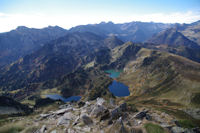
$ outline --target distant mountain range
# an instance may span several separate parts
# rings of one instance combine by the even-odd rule
[[[83,25],[74,27],[69,30],[69,32],[91,32],[96,34],[100,36],[105,36],[114,35],[118,37],[120,39],[125,42],[128,41],[138,42],[142,42],[150,38],[152,35],[157,33],[168,28],[172,27],[174,24],[155,23],[151,22],[134,22],[119,24],[115,24],[111,22],[105,23],[106,22],[101,22],[103,23],[95,24]]]
[[[4,66],[17,60],[27,54],[29,54],[34,51],[38,49],[44,45],[46,43],[50,41],[58,38],[65,35],[67,32],[68,31],[64,29],[57,26],[53,27],[50,26],[46,28],[40,29],[29,28],[22,26],[21,26],[16,29],[9,32],[1,33],[0,34],[0,66]]]
[[[192,79],[191,83],[198,86],[200,80],[196,80],[198,76],[200,57],[200,47],[198,43],[198,36],[191,34],[186,34],[188,30],[194,30],[198,31],[199,22],[185,25],[177,24],[148,23],[138,22],[134,22],[122,24],[114,24],[111,22],[91,25],[87,25],[79,26],[66,30],[59,27],[49,27],[42,29],[31,29],[24,27],[19,27],[15,30],[5,33],[0,33],[0,51],[1,49],[0,63],[2,67],[0,71],[0,89],[6,96],[10,96],[18,100],[23,100],[28,97],[41,94],[45,90],[55,89],[63,95],[67,97],[74,95],[81,95],[88,94],[91,100],[108,92],[104,90],[112,80],[104,75],[103,70],[110,69],[123,69],[127,76],[120,79],[125,83],[131,86],[132,84],[123,80],[132,81],[133,79],[132,73],[137,74],[132,71],[141,72],[139,79],[145,78],[145,72],[152,74],[146,76],[150,78],[154,75],[159,77],[158,71],[162,75],[166,76],[166,80],[171,80],[166,83],[170,87],[177,86],[175,82],[180,80],[173,79],[178,75],[187,77],[179,79],[187,80]],[[180,72],[177,67],[181,67],[185,71],[190,68],[193,72],[192,74]],[[140,87],[148,90],[145,85]],[[134,81],[135,84],[139,84],[139,81]],[[186,69],[181,63],[186,64]],[[163,65],[158,65],[161,61]],[[158,83],[166,84],[163,82]],[[134,65],[135,63],[140,65]],[[195,86],[193,89],[196,90]],[[155,68],[155,73],[153,68]]]
[[[124,42],[128,41],[139,42],[144,42],[148,40],[153,36],[169,28],[175,28],[179,32],[192,41],[200,45],[199,37],[200,23],[199,21],[191,24],[166,24],[162,23],[144,22],[134,22],[119,24],[115,24],[111,22],[106,23],[104,22],[97,24],[82,25],[74,27],[68,30],[62,28],[57,26],[53,27],[50,26],[46,28],[40,29],[29,28],[21,26],[16,29],[9,32],[1,33],[0,34],[0,67],[4,66],[11,63],[28,54],[35,51],[48,42],[60,38],[68,33],[79,32],[90,32],[102,37],[105,38],[109,36],[114,36],[118,38]]]
[[[53,27],[49,26],[49,27],[41,29],[27,28],[28,27],[21,26],[16,29],[9,32],[1,33],[0,34],[0,67],[4,66],[17,60],[25,55],[30,53],[33,52],[38,49],[46,43],[50,41],[58,38],[62,36],[63,36],[69,32],[71,33],[74,32],[90,32],[102,37],[113,36],[117,36],[120,40],[125,41],[134,41],[140,42],[145,40],[152,36],[152,35],[172,26],[172,24],[153,23],[135,22],[120,24],[115,24],[111,22],[107,23],[103,22],[99,24],[89,25],[85,25],[74,27],[69,30],[68,31],[62,28],[57,26]]]

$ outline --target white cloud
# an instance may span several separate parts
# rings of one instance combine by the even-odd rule
[[[18,26],[22,26],[23,25],[29,27],[40,28],[45,27],[49,25],[53,25],[52,26],[56,25],[60,26],[64,28],[69,28],[73,26],[84,24],[93,23],[98,23],[102,21],[112,21],[116,23],[121,23],[125,22],[138,21],[150,22],[151,21],[155,22],[174,23],[178,22],[179,23],[190,23],[195,21],[200,20],[200,12],[195,12],[189,11],[184,13],[178,12],[169,14],[159,13],[153,14],[139,15],[135,14],[129,15],[119,15],[99,14],[94,15],[88,14],[78,14],[80,15],[69,14],[54,16],[42,14],[10,14],[0,13],[0,32],[10,31],[8,30],[14,29]]]

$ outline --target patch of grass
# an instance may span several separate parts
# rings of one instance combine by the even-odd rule
[[[184,125],[182,126],[188,126],[190,125],[191,127],[191,122],[193,126],[196,125],[200,125],[200,120],[196,119],[195,119],[183,111],[181,110],[176,109],[172,109],[164,107],[159,107],[161,108],[154,108],[162,112],[164,112],[170,115],[174,116],[178,119],[183,120],[182,124]]]
[[[22,133],[33,133],[35,132],[40,128],[36,126],[32,126],[30,127],[29,127],[23,130]]]
[[[9,120],[6,119],[0,119],[0,126]]]
[[[26,99],[24,100],[20,103],[28,105],[33,106],[35,105],[35,101],[34,100],[30,100]]]
[[[2,127],[0,127],[0,133],[19,133],[20,132],[25,128],[21,125],[9,124],[11,125],[6,125]]]
[[[140,101],[142,105],[143,104],[149,104],[156,105],[160,105],[162,104],[157,101],[153,99],[147,99],[149,100]]]
[[[179,103],[171,102],[171,101],[167,99],[163,99],[165,100],[162,100],[162,104],[163,103],[168,106],[174,106],[178,107],[179,106],[183,106]]]
[[[144,126],[147,132],[148,133],[166,133],[164,129],[160,126],[155,124],[150,123],[146,123]]]
[[[61,91],[57,88],[52,88],[50,89],[46,89],[41,91],[40,97],[45,98],[46,96],[44,95],[51,94],[61,94]]]
[[[128,104],[127,102],[128,108],[128,110],[132,112],[138,112],[138,108],[137,110],[136,105],[129,102]]]
[[[179,120],[178,122],[181,127],[188,128],[192,128],[196,127],[194,123],[190,120]]]
[[[174,116],[179,119],[192,119],[192,117],[184,112],[180,110],[176,109],[169,108],[165,107],[157,107],[156,109],[162,112],[164,112],[170,115]]]

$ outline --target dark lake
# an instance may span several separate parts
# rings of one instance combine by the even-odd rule
[[[127,86],[122,83],[118,82],[117,82],[115,79],[109,87],[108,87],[110,92],[115,96],[122,97],[129,96],[130,94],[128,87],[129,86]]]
[[[66,98],[63,97],[58,94],[49,94],[44,96],[47,96],[45,97],[55,100],[62,100],[64,102],[77,101],[79,101],[81,98],[81,96],[73,96]]]
[[[110,92],[115,96],[122,97],[129,96],[130,94],[128,87],[129,86],[127,86],[122,83],[118,82],[115,80],[114,80],[110,86],[109,84],[109,88],[108,86]],[[119,77],[119,76],[122,71],[123,70],[118,71],[111,69],[113,70],[107,70],[104,72],[108,73],[111,78],[115,78]]]

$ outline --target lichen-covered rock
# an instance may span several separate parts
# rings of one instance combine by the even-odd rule
[[[72,121],[76,119],[76,117],[73,113],[69,112],[66,113],[62,116],[59,118],[58,117],[57,125],[69,125],[70,123],[70,121]]]

